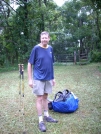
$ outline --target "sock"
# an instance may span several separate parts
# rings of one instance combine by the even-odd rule
[[[44,116],[50,117],[49,116],[49,115],[48,111],[44,110]]]
[[[41,114],[39,117],[39,124],[42,120],[43,122],[43,116]]]

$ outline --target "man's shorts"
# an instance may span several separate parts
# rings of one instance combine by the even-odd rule
[[[46,81],[34,80],[33,83],[33,93],[37,95],[44,95],[44,93],[50,94],[51,92],[52,94],[52,88],[53,84],[52,86],[52,80]]]

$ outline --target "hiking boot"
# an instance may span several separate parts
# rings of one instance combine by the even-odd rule
[[[46,127],[44,122],[42,120],[39,124],[39,128],[41,132],[46,132]]]
[[[57,120],[52,118],[51,116],[47,117],[48,116],[44,116],[44,121],[49,122],[57,123],[58,121]]]

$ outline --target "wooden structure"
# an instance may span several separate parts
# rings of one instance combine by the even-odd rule
[[[86,49],[85,52],[81,53],[78,51],[79,57],[79,64],[82,65],[87,64],[89,60],[88,57],[88,53]]]
[[[75,51],[73,54],[59,54],[55,56],[55,60],[58,62],[66,62],[64,63],[70,62],[74,62],[72,63],[76,64],[76,58],[77,56]]]
[[[64,63],[73,62],[75,65],[77,63],[81,65],[89,63],[88,62],[88,53],[87,52],[81,53],[78,51],[77,53],[75,50],[73,54],[59,54],[55,56],[55,60],[56,62],[60,62]]]

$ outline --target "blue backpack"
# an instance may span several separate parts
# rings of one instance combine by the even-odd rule
[[[79,106],[79,99],[75,96],[73,92],[70,92],[70,91],[66,89],[67,90],[62,91],[64,92],[59,91],[59,92],[55,94],[54,100],[48,103],[48,106],[49,110],[54,110],[56,112],[65,113],[69,113],[73,112],[77,110]]]

